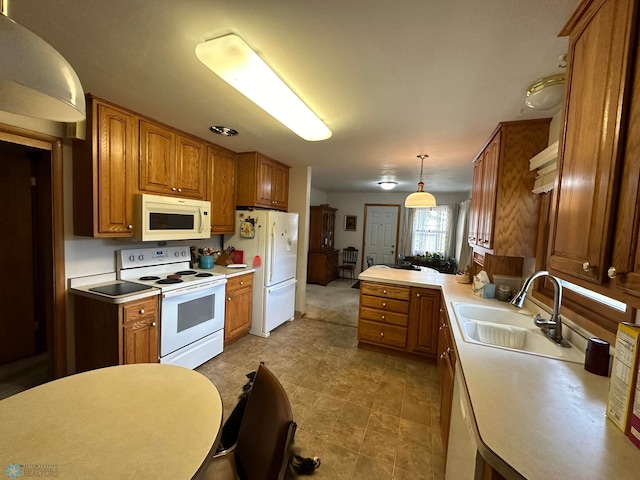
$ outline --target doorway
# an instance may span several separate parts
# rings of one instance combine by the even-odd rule
[[[386,204],[365,204],[363,252],[362,261],[364,267],[367,257],[372,257],[374,264],[394,264],[396,261],[397,243],[399,232],[399,223],[400,205]]]
[[[3,310],[0,317],[0,364],[6,367],[2,370],[17,376],[15,365],[36,364],[39,357],[46,368],[44,379],[49,380],[66,375],[66,318],[64,260],[62,146],[59,138],[6,125],[0,124],[0,202],[5,207],[0,222],[0,248],[3,270],[11,273],[2,277],[0,288]]]

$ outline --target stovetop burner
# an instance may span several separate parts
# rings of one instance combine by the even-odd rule
[[[202,272],[200,273],[198,273],[194,276],[199,277],[210,277],[214,275],[212,273]]]
[[[178,278],[165,278],[167,279],[162,279],[157,281],[156,283],[159,284],[170,284],[181,283],[184,281]]]
[[[196,271],[192,270],[182,270],[184,271],[179,271],[175,273],[178,275],[193,275],[197,273]]]
[[[144,281],[149,281],[158,280],[161,278],[157,276],[142,276],[144,277],[140,277],[139,280]]]

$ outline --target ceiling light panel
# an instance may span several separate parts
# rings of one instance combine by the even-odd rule
[[[225,36],[210,40],[197,45],[195,51],[197,58],[221,78],[299,136],[308,141],[317,141],[331,138],[332,132],[291,90],[251,48],[239,37],[233,33]]]

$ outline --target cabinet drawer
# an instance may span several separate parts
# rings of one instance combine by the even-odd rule
[[[227,292],[231,292],[239,289],[249,287],[247,286],[252,286],[253,282],[253,273],[231,277],[227,279],[226,290]]]
[[[410,289],[407,287],[403,287],[367,282],[363,282],[361,286],[361,294],[403,300],[410,300]]]
[[[389,325],[375,322],[370,322],[362,319],[359,321],[358,334],[358,340],[374,343],[385,346],[389,346],[406,349],[407,339],[407,330],[406,328],[393,325]]]
[[[144,318],[148,318],[150,316],[157,316],[158,308],[158,297],[156,296],[145,299],[129,303],[123,306],[124,316],[124,322],[131,322],[138,321]]]
[[[406,314],[399,313],[382,310],[367,308],[361,308],[360,313],[360,317],[363,319],[390,324],[392,324],[406,327],[408,324],[408,315]]]
[[[361,306],[388,311],[408,314],[410,302],[367,295],[361,295]]]

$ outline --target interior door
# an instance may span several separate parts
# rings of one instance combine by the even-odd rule
[[[366,257],[370,256],[374,259],[374,264],[392,264],[396,262],[397,243],[399,223],[398,222],[400,210],[400,205],[369,205],[365,204],[365,229],[364,254],[362,258],[363,263],[366,262]]]
[[[3,213],[0,217],[0,229],[5,233],[0,240],[1,261],[4,271],[11,273],[0,277],[0,296],[3,312],[0,316],[0,365],[32,355],[36,352],[35,337],[35,307],[36,303],[34,295],[34,249],[33,240],[34,236],[32,218],[34,206],[32,200],[31,163],[27,157],[25,147],[4,142],[0,142],[0,198],[0,202],[3,206]]]

